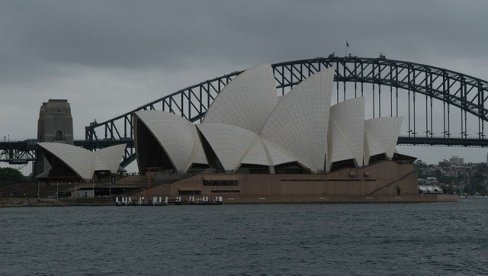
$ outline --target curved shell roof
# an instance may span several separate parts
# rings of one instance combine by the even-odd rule
[[[117,173],[121,159],[126,146],[125,144],[121,144],[113,146],[94,152],[87,150],[83,148],[67,144],[59,143],[38,143],[39,146],[52,154],[68,166],[82,179],[92,179],[93,175],[95,171],[104,171],[108,170],[112,173]]]
[[[285,96],[277,97],[273,72],[269,64],[254,67],[242,73],[226,86],[213,102],[206,114],[203,123],[196,126],[184,119],[174,114],[158,111],[146,111],[136,113],[136,133],[143,135],[152,135],[157,141],[151,138],[151,143],[159,152],[154,155],[164,154],[165,165],[184,172],[193,163],[207,164],[207,157],[212,166],[222,167],[228,171],[236,170],[243,164],[273,166],[297,161],[312,172],[329,171],[333,163],[352,159],[358,167],[367,164],[370,156],[383,153],[392,158],[402,121],[401,118],[383,118],[364,121],[364,98],[351,99],[331,106],[335,68],[330,68],[316,73],[297,85]],[[146,127],[143,132],[137,132],[137,125],[140,120]],[[149,146],[144,147],[143,143],[135,143],[140,147],[150,153],[154,153]],[[154,163],[153,157],[145,152],[148,160]]]
[[[207,164],[207,160],[202,146],[200,141],[197,136],[197,138],[195,144],[195,146],[192,153],[192,158],[190,163],[193,164]]]
[[[252,164],[269,166],[273,164],[272,163],[269,156],[267,152],[267,150],[261,138],[257,136],[257,139],[254,140],[254,142],[249,148],[245,155],[240,162],[242,164]]]
[[[277,165],[293,162],[297,161],[297,159],[293,157],[287,151],[271,142],[263,138],[262,140],[265,146],[269,156],[270,160],[270,165],[276,166]]]
[[[101,163],[103,163],[111,173],[116,173],[118,170],[120,166],[120,162],[124,153],[126,146],[126,144],[118,144],[120,145],[115,145],[110,147],[104,148],[100,150],[95,152],[96,158],[101,160]]]
[[[365,164],[369,164],[369,157],[379,154],[385,153],[389,159],[393,158],[393,156],[397,142],[403,120],[403,117],[384,117],[371,119],[365,121],[365,145],[366,143],[365,152]]]
[[[327,166],[329,171],[334,162],[352,159],[355,161],[357,166],[363,166],[364,142],[364,98],[354,98],[337,104],[331,107],[330,114],[329,137],[329,150]]]
[[[365,166],[369,165],[369,161],[370,157],[379,154],[385,153],[383,146],[379,144],[379,142],[371,132],[371,130],[368,130],[366,126],[366,120],[365,122],[364,145],[364,160],[363,162]]]
[[[317,73],[300,83],[284,96],[280,97],[279,103],[275,108],[266,123],[261,134],[266,139],[285,149],[298,161],[315,172],[324,170],[325,158],[327,151],[327,134],[329,119],[329,110],[333,86],[334,67]]]
[[[277,101],[277,92],[273,72],[270,64],[263,64],[249,69],[239,75],[222,90],[211,105],[204,118],[204,123],[220,123],[232,125],[247,129],[256,133],[260,133],[264,125],[267,118],[273,109]]]
[[[198,124],[198,128],[210,145],[223,167],[227,171],[237,170],[239,167],[243,158],[250,148],[259,138],[257,134],[244,128],[226,124],[212,123]],[[252,157],[253,160],[256,157]]]
[[[63,162],[75,172],[80,178],[85,179],[91,179],[93,176],[95,165],[95,157],[94,153],[85,149],[71,145],[67,144],[59,143],[38,143],[38,145],[47,151],[51,153]]]
[[[196,156],[200,159],[199,151],[198,147],[201,147],[197,132],[195,126],[184,118],[168,112],[154,111],[141,111],[136,113],[136,115],[149,130],[169,157],[172,164],[179,171],[186,171],[192,163]]]

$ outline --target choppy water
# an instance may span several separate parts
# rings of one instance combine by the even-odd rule
[[[470,199],[456,203],[409,204],[338,204],[316,205],[249,205],[138,207],[92,207],[8,208],[0,209],[0,275],[142,275],[179,274],[183,275],[298,274],[306,275],[397,274],[406,275],[433,274],[437,275],[456,274],[488,274],[488,199]]]

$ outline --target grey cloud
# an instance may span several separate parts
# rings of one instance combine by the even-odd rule
[[[352,54],[363,56],[377,56],[381,51],[391,58],[419,62],[459,70],[472,75],[488,78],[486,70],[488,39],[486,33],[488,1],[366,1],[362,0],[344,1],[258,1],[130,1],[126,0],[84,1],[47,0],[41,1],[12,1],[0,1],[0,96],[4,99],[0,104],[0,110],[9,110],[9,118],[1,117],[0,132],[27,138],[33,131],[40,103],[51,97],[63,97],[71,99],[78,136],[82,135],[84,125],[95,118],[100,121],[116,116],[137,106],[183,87],[232,71],[244,69],[257,64],[326,56],[334,50],[338,56],[345,54],[345,40],[350,41]],[[17,127],[12,121],[13,116],[19,120],[33,122]]]
[[[1,6],[2,41],[27,57],[31,56],[48,62],[57,63],[79,64],[88,66],[137,68],[151,66],[166,68],[183,66],[190,61],[202,61],[223,59],[238,63],[251,59],[253,63],[262,60],[278,60],[317,53],[325,54],[335,49],[340,52],[346,38],[352,41],[355,50],[367,52],[389,51],[393,54],[411,55],[422,48],[436,48],[439,52],[460,53],[457,48],[468,43],[484,54],[481,48],[484,37],[477,35],[484,31],[483,25],[476,22],[476,18],[483,18],[485,9],[453,4],[449,5],[444,1],[423,2],[385,1],[333,1],[311,2],[289,1],[227,1],[223,2],[211,1],[142,1],[16,1]],[[396,48],[389,50],[388,43]]]

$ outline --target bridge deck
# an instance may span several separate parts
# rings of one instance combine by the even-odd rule
[[[18,141],[0,142],[0,162],[7,162],[10,164],[24,164],[36,160],[36,155],[35,153],[39,148],[35,139],[30,139],[22,141]],[[403,136],[398,139],[398,145],[422,145],[445,146],[479,147],[488,147],[488,139],[469,138],[427,137],[407,137]],[[105,140],[95,141],[75,140],[73,144],[91,150],[98,149],[122,143],[126,143],[128,148],[134,148],[134,141],[130,139],[125,139],[123,140]]]

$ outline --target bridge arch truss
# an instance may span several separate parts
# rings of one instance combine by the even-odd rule
[[[393,116],[405,116],[404,128],[398,144],[414,144],[477,146],[488,146],[488,142],[485,138],[485,125],[488,119],[488,82],[484,80],[449,70],[417,63],[388,59],[382,56],[378,58],[349,57],[338,57],[330,54],[328,57],[277,63],[272,65],[279,95],[285,94],[294,86],[311,75],[331,66],[336,67],[335,84],[335,101],[342,101],[349,98],[362,96],[368,98],[370,117]],[[78,144],[86,148],[93,149],[116,143],[124,143],[128,144],[122,165],[126,165],[135,159],[133,144],[133,113],[142,110],[162,110],[177,114],[193,122],[201,121],[208,108],[221,90],[241,72],[233,72],[186,88],[156,100],[109,120],[100,123],[94,122],[85,128],[85,141],[78,141]]]

